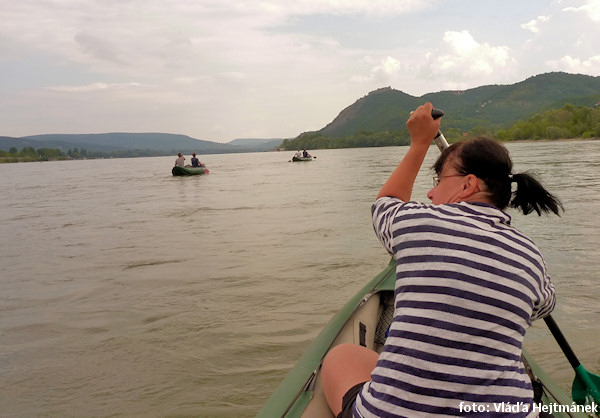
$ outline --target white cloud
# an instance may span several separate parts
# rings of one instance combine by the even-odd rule
[[[375,88],[389,85],[410,94],[417,95],[444,89],[464,89],[489,84],[499,84],[505,82],[514,82],[518,66],[512,49],[505,45],[496,46],[486,42],[478,42],[468,30],[444,32],[436,49],[433,41],[430,47],[414,46],[403,48],[396,54],[386,56],[371,64],[368,74],[351,77],[352,81],[367,84]],[[364,58],[365,63],[373,62],[373,58],[369,56]]]
[[[305,0],[287,1],[283,0],[262,1],[259,6],[263,11],[275,14],[292,15],[335,14],[353,14],[380,15],[401,14],[430,8],[435,2],[420,0],[404,0],[402,1],[394,0]],[[248,2],[242,2],[238,9],[247,9]]]
[[[600,55],[593,56],[586,59],[582,59],[566,55],[558,61],[550,61],[548,64],[554,68],[563,70],[574,73],[578,73],[592,75],[600,75]]]
[[[538,26],[539,24],[545,22],[549,20],[549,16],[539,16],[539,17],[521,25],[522,28],[529,31],[533,33],[538,33],[540,30]]]
[[[402,67],[401,63],[400,61],[388,56],[381,63],[381,65],[375,68],[375,73],[379,73],[384,77],[397,74]]]
[[[492,80],[501,78],[503,72],[512,73],[515,61],[511,54],[513,52],[506,46],[493,46],[487,43],[481,43],[476,41],[467,29],[459,32],[453,31],[444,32],[441,49],[430,55],[430,62],[427,68],[429,72],[439,79],[446,79],[450,82],[465,85],[482,82],[492,82]]]
[[[301,15],[359,15],[368,14],[389,16],[431,8],[432,1],[414,0],[399,1],[393,0],[280,0],[254,1],[180,0],[176,2],[165,2],[161,0],[144,0],[89,2],[70,0],[51,2],[23,0],[3,5],[3,26],[2,35],[29,48],[54,54],[68,60],[93,66],[102,64],[96,71],[124,71],[109,67],[109,63],[121,66],[126,63],[132,67],[159,70],[177,64],[183,68],[189,60],[206,64],[210,60],[221,62],[231,56],[236,57],[259,52],[266,54],[272,41],[277,42],[278,36],[264,29],[285,25],[289,17]]]
[[[553,8],[543,18],[539,17],[533,21],[521,26],[532,32],[533,36],[522,46],[518,56],[520,66],[525,70],[535,73],[551,71],[563,71],[593,75],[600,75],[600,67],[598,63],[598,39],[600,39],[600,0],[563,0],[553,2]]]
[[[120,55],[117,45],[112,42],[101,39],[84,31],[80,31],[74,35],[74,41],[78,44],[81,50],[86,54],[97,60],[106,61],[121,65],[125,63],[125,60]]]
[[[566,7],[562,10],[566,12],[582,13],[588,16],[592,21],[600,22],[600,1],[596,0],[584,0],[584,5],[576,7],[570,6],[571,7]]]
[[[76,86],[70,86],[66,85],[60,86],[50,86],[46,88],[46,90],[59,92],[74,93],[85,93],[97,91],[117,90],[121,90],[144,87],[150,87],[139,83],[116,83],[96,82],[88,85]]]
[[[368,76],[353,76],[350,80],[357,82],[370,82],[387,83],[394,80],[405,69],[400,61],[390,56],[388,56],[380,60],[380,61],[376,66],[372,67]]]

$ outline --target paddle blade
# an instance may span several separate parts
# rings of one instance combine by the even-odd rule
[[[592,401],[600,405],[600,376],[587,372],[581,365],[575,370],[576,374],[572,387],[572,398],[577,404],[584,405]]]

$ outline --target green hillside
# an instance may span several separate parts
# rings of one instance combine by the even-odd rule
[[[557,72],[539,75],[512,85],[489,85],[462,91],[444,91],[415,97],[389,87],[373,91],[342,111],[330,124],[319,130],[318,134],[332,138],[342,138],[357,134],[361,131],[384,132],[399,131],[403,130],[409,112],[424,102],[429,101],[436,107],[445,111],[443,125],[445,130],[454,129],[465,132],[477,127],[505,128],[538,112],[561,107],[568,103],[575,105],[596,106],[600,101],[600,77]]]
[[[372,131],[377,132],[390,131],[394,131],[402,128],[405,122],[398,115],[407,114],[421,103],[420,99],[397,90],[388,87],[373,91],[350,106],[346,108],[329,124],[317,132],[326,136],[337,138],[348,136],[360,131]]]
[[[5,137],[0,137],[0,151],[7,151],[13,148],[20,150],[24,148],[43,149],[55,149],[66,153],[70,150],[85,150],[85,157],[124,157],[170,155],[175,155],[179,152],[190,154],[194,152],[199,154],[220,153],[253,152],[270,150],[277,147],[282,141],[281,139],[257,140],[239,140],[228,143],[219,143],[195,139],[184,135],[157,133],[104,133],[100,134],[51,134],[28,136],[19,138]]]
[[[197,152],[219,150],[227,147],[223,144],[218,144],[213,142],[194,139],[184,135],[156,133],[105,133],[101,134],[54,134],[27,136],[19,139],[33,141],[48,145],[56,143],[64,147],[64,144],[78,144],[76,145],[94,151],[120,150],[133,149],[148,149],[160,151],[171,152],[179,150]]]

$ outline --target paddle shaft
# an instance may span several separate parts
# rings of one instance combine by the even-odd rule
[[[564,353],[573,368],[575,369],[579,367],[580,363],[572,349],[569,344],[551,315],[548,315],[544,320],[552,334]]]

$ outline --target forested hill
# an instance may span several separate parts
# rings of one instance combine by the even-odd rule
[[[0,150],[7,151],[12,148],[20,150],[27,146],[36,149],[56,149],[66,152],[77,148],[77,152],[85,150],[87,156],[124,156],[128,157],[137,156],[168,155],[175,155],[179,152],[187,154],[196,153],[200,154],[219,153],[252,152],[272,150],[281,143],[283,139],[240,139],[225,143],[220,143],[195,139],[184,135],[161,133],[103,133],[99,134],[52,134],[28,136],[19,138],[7,137],[0,137]]]
[[[595,107],[600,101],[600,77],[555,72],[535,76],[518,83],[510,85],[489,85],[462,91],[444,91],[416,97],[388,87],[373,91],[342,111],[332,122],[317,132],[321,135],[332,138],[348,137],[361,131],[388,132],[403,130],[410,111],[427,101],[432,102],[436,108],[444,110],[445,114],[443,123],[446,130],[450,128],[466,132],[476,127],[505,127],[527,118],[535,113],[554,108],[561,108],[567,103]]]

